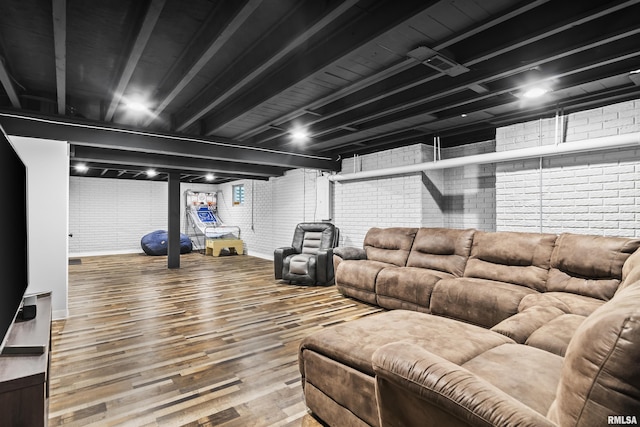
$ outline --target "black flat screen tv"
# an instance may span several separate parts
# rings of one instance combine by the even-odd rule
[[[4,347],[8,334],[15,320],[28,285],[28,212],[27,189],[27,172],[26,167],[10,142],[4,130],[0,125],[0,204],[2,211],[0,226],[2,230],[2,242],[0,246],[0,353]]]

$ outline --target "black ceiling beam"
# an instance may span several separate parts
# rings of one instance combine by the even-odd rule
[[[595,8],[587,2],[580,4],[581,10],[565,7],[560,9],[555,13],[549,13],[549,8],[556,9],[558,5],[542,1],[520,4],[500,16],[480,24],[469,30],[456,35],[432,47],[436,51],[453,48],[456,53],[463,50],[455,57],[468,67],[543,39],[571,28],[579,23],[585,23],[613,13],[634,2],[618,2]],[[395,74],[332,101],[316,109],[322,116],[305,124],[310,125],[324,121],[376,102],[376,109],[379,102],[400,92],[411,91],[415,87],[443,77],[425,67],[417,66],[410,69],[403,69],[401,75]],[[518,41],[510,40],[508,44],[504,45],[505,26],[521,28],[532,23],[536,23],[527,35]],[[472,46],[471,52],[475,52],[484,44],[493,48],[473,57],[464,59],[466,47],[460,50],[459,46]],[[532,19],[532,16],[553,16],[554,25],[540,26],[539,22],[548,20]],[[254,142],[276,139],[271,135],[265,139],[254,138]],[[470,37],[480,34],[484,43],[479,44],[477,37]],[[486,42],[487,38],[496,41]]]
[[[271,31],[250,49],[244,53],[228,67],[228,71],[220,75],[203,90],[199,96],[177,115],[177,131],[184,131],[211,111],[254,82],[257,77],[266,72],[285,57],[298,49],[303,48],[312,37],[322,31],[356,4],[358,0],[329,0],[320,2],[316,0],[299,0],[293,7],[292,12]]]
[[[66,113],[66,95],[67,97],[66,84],[67,74],[66,70],[67,54],[66,49],[67,27],[67,0],[52,0],[52,7],[53,32],[54,40],[55,63],[56,75],[56,90],[58,114],[63,115]]]
[[[603,70],[607,69],[607,76],[614,76],[630,71],[632,64],[640,56],[640,52],[635,49],[640,40],[640,32],[635,37],[616,42],[630,45],[627,49],[623,47],[615,48],[607,44],[601,51],[593,45],[571,56],[571,69],[561,69],[562,64],[567,63],[563,59],[547,62],[544,66],[554,71],[547,77],[557,77],[558,81],[553,89],[557,91],[567,87],[571,87],[589,82],[603,77]],[[485,94],[476,94],[470,90],[463,92],[455,92],[441,98],[434,97],[429,101],[428,93],[433,93],[438,88],[431,86],[424,88],[426,91],[421,98],[418,90],[413,98],[419,100],[418,104],[409,100],[398,102],[404,107],[394,112],[387,110],[387,115],[372,118],[368,117],[367,121],[350,119],[350,123],[355,123],[360,129],[364,130],[416,116],[427,114],[436,114],[446,110],[457,110],[456,113],[466,113],[480,110],[472,105],[481,101],[489,100],[506,94],[517,93],[525,83],[515,79],[502,79],[494,84],[494,89]],[[485,105],[484,109],[491,108]],[[597,70],[594,75],[593,70]]]
[[[442,138],[442,147],[445,148],[487,140],[495,138],[495,128],[553,115],[559,111],[566,114],[590,108],[596,108],[613,103],[636,99],[640,96],[640,87],[629,86],[622,88],[606,89],[597,93],[572,97],[559,102],[550,102],[523,110],[518,108],[518,100],[497,102],[490,100],[490,104],[479,105],[476,110],[468,111],[470,117],[476,112],[500,105],[505,106],[513,103],[513,113],[502,115],[486,120],[473,121],[463,124],[458,123],[443,127],[428,127],[441,122],[432,122],[422,126],[414,128],[411,132],[407,130],[383,134],[355,143],[351,141],[331,146],[332,154],[344,157],[355,154],[362,154],[385,148],[390,148],[420,142],[428,143],[430,138],[437,136]],[[459,117],[458,113],[452,112],[447,115],[443,115],[440,119],[444,121]]]
[[[11,68],[3,48],[3,41],[0,37],[0,83],[4,89],[8,97],[11,104],[14,108],[21,108],[21,105],[17,89],[16,88],[12,79]]]
[[[310,168],[322,170],[337,170],[337,162],[327,157],[290,152],[257,148],[219,139],[196,138],[183,135],[143,131],[110,125],[99,122],[71,120],[44,116],[30,115],[8,111],[0,111],[0,123],[10,135],[23,136],[68,141],[76,145],[81,145],[149,153],[166,154],[259,165],[273,166],[285,168]]]
[[[201,171],[169,168],[168,167],[135,165],[125,165],[78,159],[72,159],[72,163],[70,166],[70,175],[84,177],[102,177],[126,179],[155,180],[153,181],[163,180],[163,176],[165,176],[172,172],[177,172],[181,174],[181,180],[187,182],[200,181],[211,184],[217,184],[232,181],[245,179],[260,180],[266,180],[269,178],[262,176],[256,176],[238,175],[223,173],[215,173],[213,180],[209,181],[205,178],[207,174]],[[83,171],[78,171],[75,166],[78,161],[82,163],[88,168]],[[146,172],[151,168],[155,170],[156,175],[152,177],[147,177]]]
[[[271,166],[257,165],[249,165],[226,161],[213,160],[198,158],[190,158],[181,156],[143,153],[82,146],[73,146],[72,159],[86,161],[107,163],[119,165],[153,167],[169,169],[231,174],[235,176],[259,177],[266,178],[282,175],[286,169]]]
[[[239,0],[235,1],[223,1],[218,3],[204,21],[198,33],[190,43],[188,47],[177,60],[159,85],[159,89],[162,99],[154,110],[154,114],[145,121],[146,127],[165,110],[165,109],[190,83],[205,66],[220,50],[229,39],[234,35],[261,4],[262,0]]]
[[[540,28],[536,27],[533,33],[509,46],[502,45],[494,51],[484,52],[481,56],[462,60],[464,66],[477,65],[481,72],[471,72],[454,78],[436,74],[426,67],[415,67],[319,109],[322,116],[310,121],[310,130],[313,135],[320,135],[345,125],[360,125],[386,116],[390,117],[385,123],[393,122],[393,117],[409,117],[414,115],[412,110],[402,115],[403,110],[410,110],[439,98],[463,91],[467,87],[476,84],[482,84],[520,72],[545,62],[544,55],[558,55],[558,44],[563,44],[564,51],[561,55],[568,56],[575,52],[565,45],[575,46],[575,37],[586,39],[594,33],[582,27],[574,28],[569,21],[571,14],[567,12],[568,16],[554,16],[554,24]],[[626,31],[631,32],[627,36],[637,30],[634,14],[618,10],[623,6],[610,4],[605,8],[601,7],[590,11],[592,15],[584,14],[575,18],[585,25],[607,28],[608,34],[601,40],[591,41],[586,50],[608,41],[615,40]],[[513,19],[516,24],[525,22],[530,19],[532,13],[540,13],[538,9],[533,9]],[[489,29],[493,32],[504,34],[503,25],[514,25],[510,20]],[[290,142],[285,138],[273,141],[272,146],[286,147]],[[492,59],[492,65],[478,63],[479,59],[486,60]],[[570,37],[561,31],[574,31],[578,35]],[[522,55],[530,61],[524,62],[519,59]],[[517,65],[505,68],[504,64],[512,63]],[[538,60],[530,60],[533,52]],[[555,39],[549,39],[550,35],[558,35]],[[605,18],[606,22],[602,23],[598,18]],[[552,6],[548,4],[540,7],[545,8]],[[554,40],[554,45],[550,45],[550,40]],[[493,96],[489,93],[480,96]],[[455,45],[449,47],[455,51]]]
[[[633,18],[635,14],[633,6],[637,4],[639,0],[621,0],[604,2],[600,0],[585,0],[578,3],[564,2],[549,2],[515,18],[506,21],[481,33],[483,43],[477,43],[477,39],[466,39],[455,44],[456,59],[468,67],[481,63],[508,52],[546,40],[585,24],[613,15],[628,14]],[[505,34],[523,34],[519,39],[505,38]],[[600,27],[606,29],[608,25],[604,24]]]
[[[481,71],[472,71],[457,77],[439,79],[397,94],[384,100],[384,104],[368,104],[356,110],[351,110],[340,115],[331,114],[332,119],[324,119],[311,129],[312,135],[321,134],[344,125],[355,125],[361,131],[421,115],[476,102],[480,100],[515,91],[524,86],[525,82],[507,78],[524,72],[533,67],[542,66],[551,70],[551,74],[544,77],[559,77],[571,79],[570,75],[580,73],[589,68],[602,67],[618,62],[622,63],[629,57],[640,56],[636,47],[640,40],[640,29],[636,26],[627,27],[630,22],[623,22],[624,28],[618,29],[598,38],[592,38],[587,30],[581,33],[585,38],[577,49],[574,38],[568,38],[564,41],[541,43],[535,47],[536,57],[529,56],[529,62],[524,63],[517,58],[525,54],[519,50],[510,53],[511,58],[503,56],[496,58],[492,67],[487,66]],[[494,90],[481,94],[464,89],[474,84],[487,84],[502,81]],[[612,70],[611,75],[620,74],[620,67],[610,66]],[[316,145],[325,149],[330,146],[330,141]],[[280,147],[285,147],[289,142],[281,138]],[[571,64],[571,69],[561,69],[562,64]],[[503,67],[503,64],[516,64],[516,67]],[[562,61],[569,57],[576,58],[570,62]]]
[[[389,92],[387,81],[396,75],[416,66],[418,61],[412,57],[407,57],[372,75],[359,80],[339,90],[312,102],[292,112],[286,114],[241,134],[235,137],[240,140],[251,138],[252,143],[260,144],[285,134],[285,132],[275,134],[271,131],[273,126],[295,119],[307,111],[312,110],[318,111],[325,106],[385,80],[385,87],[378,91]],[[431,48],[437,52],[463,40],[471,38],[476,35],[545,3],[550,0],[538,0],[536,1],[524,1],[505,11],[499,16],[490,18],[471,28],[454,35],[439,43]],[[260,135],[267,131],[269,135]],[[424,78],[424,75],[419,77]]]
[[[146,11],[142,20],[141,24],[137,25],[138,31],[135,41],[131,47],[125,64],[120,75],[105,115],[105,121],[111,121],[121,100],[138,63],[145,49],[162,11],[164,7],[166,0],[150,0]]]
[[[212,135],[219,129],[252,108],[287,89],[316,72],[334,63],[355,50],[434,4],[437,0],[412,0],[400,1],[388,0],[373,3],[368,10],[355,13],[347,23],[337,28],[331,28],[333,31],[309,43],[313,47],[279,64],[278,68],[266,75],[261,83],[249,88],[237,96],[216,114],[205,119],[206,135]]]

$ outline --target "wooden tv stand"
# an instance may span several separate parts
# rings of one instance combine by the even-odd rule
[[[12,327],[7,341],[0,357],[0,415],[0,426],[46,426],[48,421],[49,375],[51,343],[51,316],[52,310],[50,293],[37,294],[37,307],[36,318],[26,321],[16,321]]]

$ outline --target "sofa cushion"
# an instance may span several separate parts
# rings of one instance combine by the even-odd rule
[[[429,312],[429,305],[432,291],[436,283],[443,278],[452,278],[451,274],[445,272],[423,268],[409,267],[391,267],[381,270],[377,277],[376,284],[377,303],[382,307],[390,309],[407,309],[419,311]]]
[[[515,284],[544,292],[552,252],[556,238],[554,234],[525,233],[511,232],[485,232],[477,231],[474,236],[470,256],[465,268],[464,277],[484,279]]]
[[[526,341],[525,344],[556,354],[560,356],[564,356],[569,343],[578,327],[580,326],[586,317],[574,314],[562,314],[543,325],[531,334]]]
[[[387,267],[394,265],[378,261],[364,260],[345,260],[340,262],[335,273],[336,287],[342,294],[354,297],[373,304],[376,304],[376,298],[375,287],[376,279],[380,271]]]
[[[471,229],[464,230],[441,228],[420,228],[417,233],[407,261],[407,267],[415,267],[441,271],[449,273],[454,276],[459,277],[463,275],[467,259],[469,255],[475,230]]]
[[[412,427],[435,426],[458,427],[481,426],[558,427],[540,413],[470,370],[450,362],[420,347],[399,343],[392,343],[380,348],[373,355],[380,418],[382,426]],[[519,365],[516,360],[507,362],[514,370],[505,375],[514,381],[509,385],[509,379],[502,379],[501,385],[508,389],[512,386],[528,386],[528,392],[535,396],[539,389],[553,382],[553,377],[516,384],[521,375],[518,368],[524,369],[523,381],[534,376],[537,366]],[[506,344],[498,348],[517,347],[528,353],[536,353],[540,351],[530,347],[513,344]],[[549,392],[545,390],[540,393],[541,399],[533,403],[538,407],[544,407],[544,397]],[[541,370],[541,375],[554,376],[553,369]],[[486,360],[497,360],[509,355],[496,355]],[[549,361],[549,356],[562,359],[549,353],[544,361]]]
[[[580,235],[565,233],[558,237],[551,259],[551,268],[547,285],[547,291],[569,292],[608,301],[614,294],[622,278],[622,268],[628,257],[640,247],[640,239],[584,235]]]
[[[418,228],[395,227],[382,229],[380,228],[371,228],[367,233],[364,240],[364,248],[369,260],[384,262],[398,266],[405,266],[410,251]]]
[[[605,425],[609,415],[637,415],[640,407],[640,364],[637,359],[640,352],[640,281],[627,287],[585,319],[575,333],[566,351],[561,378],[558,386],[556,398],[549,411],[548,417],[558,425],[584,426],[597,424]]]
[[[545,416],[555,398],[555,393],[560,377],[563,359],[557,355],[535,348],[515,344],[506,344],[490,349],[461,366],[487,381],[541,414]]]
[[[437,282],[432,293],[430,304],[430,309],[432,313],[449,317],[482,326],[490,328],[507,318],[517,313],[520,302],[526,295],[537,292],[529,288],[508,283],[482,279],[463,277],[465,278],[443,279]]]
[[[557,307],[549,306],[533,306],[512,316],[505,319],[491,328],[492,331],[500,333],[509,337],[518,343],[524,344],[531,334],[549,322],[565,313]]]
[[[602,300],[586,296],[561,292],[544,292],[546,293],[532,294],[528,295],[523,298],[519,306],[519,312],[522,312],[532,307],[540,306],[549,307],[555,307],[568,314],[576,314],[586,316],[590,314],[605,303]]]
[[[376,314],[327,328],[309,335],[302,340],[301,349],[314,351],[367,374],[374,376],[371,358],[374,352],[383,345],[394,342],[412,343],[428,350],[454,363],[461,364],[492,348],[505,343],[514,343],[509,338],[480,327],[433,315],[405,310],[395,310]]]

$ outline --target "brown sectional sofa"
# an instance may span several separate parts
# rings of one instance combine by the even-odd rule
[[[561,235],[434,228],[401,228],[369,229],[362,248],[335,248],[334,255],[336,286],[344,295],[384,307],[388,311],[328,328],[306,337],[301,344],[299,358],[307,407],[330,426],[491,426],[514,425],[549,426],[586,426],[607,425],[610,416],[634,417],[640,421],[640,250],[640,239],[566,234]]]

